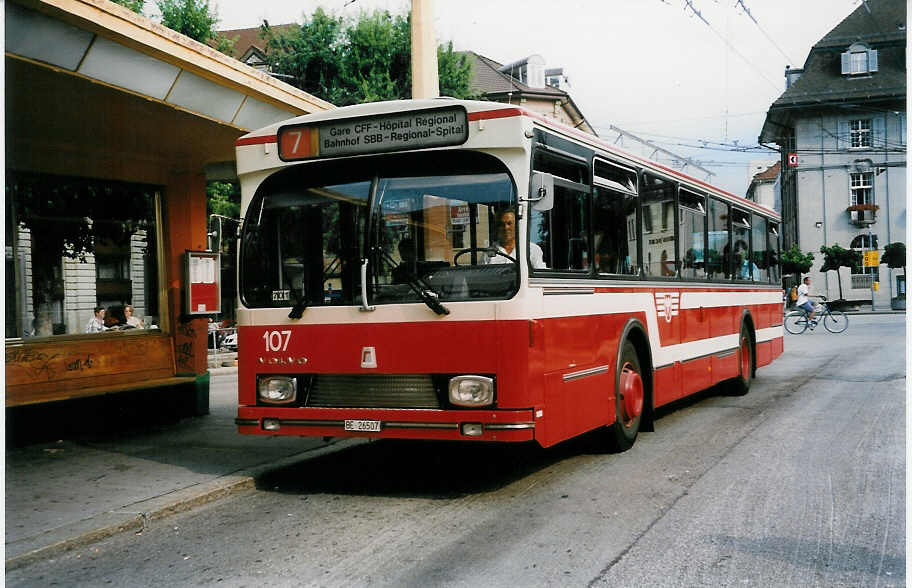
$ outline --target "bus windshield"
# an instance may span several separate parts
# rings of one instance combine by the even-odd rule
[[[240,289],[243,302],[249,307],[306,306],[362,305],[361,265],[367,260],[367,292],[370,304],[425,302],[429,303],[508,298],[516,292],[519,277],[515,256],[497,255],[497,218],[515,206],[515,186],[503,165],[494,158],[476,153],[448,153],[446,158],[433,154],[409,154],[342,162],[322,162],[299,165],[275,174],[262,184],[245,215],[241,246]]]

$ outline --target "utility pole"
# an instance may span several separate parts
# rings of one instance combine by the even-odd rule
[[[439,86],[436,37],[434,31],[433,6],[433,0],[411,0],[411,58],[412,80],[412,99],[435,98],[439,96]]]

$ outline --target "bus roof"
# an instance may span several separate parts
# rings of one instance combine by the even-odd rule
[[[594,149],[605,151],[629,161],[642,168],[676,178],[712,194],[719,195],[743,207],[779,220],[780,215],[772,209],[678,171],[636,155],[610,144],[600,138],[523,107],[488,101],[464,100],[443,97],[435,99],[384,101],[348,106],[300,116],[275,123],[242,136],[237,141],[237,146],[251,145],[276,142],[276,136],[279,128],[288,125],[343,119],[362,116],[401,112],[439,107],[446,103],[458,103],[466,108],[469,121],[524,116],[555,132],[563,134]]]

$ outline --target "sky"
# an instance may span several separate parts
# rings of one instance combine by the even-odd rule
[[[563,0],[434,0],[435,32],[440,43],[452,41],[456,50],[471,50],[505,64],[535,53],[543,56],[548,68],[563,67],[571,85],[568,92],[600,136],[613,138],[612,125],[695,161],[715,176],[688,166],[684,171],[742,196],[753,174],[750,164],[777,162],[779,153],[765,149],[747,152],[734,150],[756,145],[768,106],[783,93],[785,66],[802,67],[812,46],[860,4],[861,0]],[[411,4],[405,0],[210,0],[220,19],[218,27],[224,30],[258,26],[265,18],[271,24],[300,23],[320,5],[329,13],[351,17],[378,8],[405,15]]]

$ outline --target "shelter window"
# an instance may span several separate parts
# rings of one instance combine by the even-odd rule
[[[133,315],[147,328],[159,325],[158,250],[157,220],[158,198],[156,188],[144,185],[8,171],[6,175],[6,338],[31,338],[84,333],[98,306],[105,308],[104,324],[107,329],[123,330],[136,327],[127,323],[123,307],[133,305]]]

